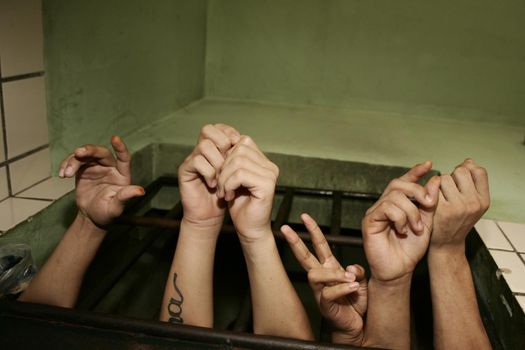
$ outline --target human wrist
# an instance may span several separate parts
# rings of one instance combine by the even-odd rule
[[[465,256],[465,240],[462,240],[458,242],[431,242],[429,246],[428,255],[430,259],[431,256],[438,257],[447,257]]]
[[[332,339],[332,343],[337,344],[342,344],[356,346],[361,346],[363,341],[364,334],[364,330],[362,328],[358,330],[347,331],[343,330],[336,330],[332,331],[331,337]]]
[[[75,233],[78,238],[96,238],[96,239],[104,237],[107,231],[105,228],[100,226],[96,224],[86,215],[82,211],[78,211],[76,216],[71,226],[75,227]]]
[[[372,272],[368,285],[369,288],[372,287],[384,288],[386,290],[393,290],[406,288],[408,286],[409,288],[411,283],[413,272],[414,271],[410,271],[400,276],[394,278],[388,279],[383,279],[378,277]]]
[[[248,248],[259,245],[274,239],[272,230],[270,224],[259,228],[237,229],[239,240],[242,246]]]
[[[220,232],[222,225],[223,221],[223,217],[212,218],[204,220],[193,220],[186,217],[183,217],[181,221],[180,230],[180,235],[186,235],[193,239],[201,241],[216,241]]]

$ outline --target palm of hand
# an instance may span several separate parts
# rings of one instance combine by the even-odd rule
[[[81,213],[91,219],[95,224],[103,226],[108,224],[116,217],[122,213],[124,206],[121,201],[113,200],[117,194],[123,187],[130,184],[130,179],[123,176],[113,167],[107,167],[96,164],[87,166],[78,173],[76,179],[76,199],[77,205]]]
[[[262,233],[263,229],[267,228],[270,222],[272,200],[265,200],[256,196],[257,194],[251,194],[247,189],[238,189],[234,199],[228,202],[230,214],[238,232],[242,235],[248,238],[257,238],[258,233]]]
[[[221,204],[221,200],[216,195],[216,189],[211,189],[207,187],[203,180],[198,177],[192,179],[180,181],[180,194],[184,209],[184,217],[193,221],[200,222],[223,217],[225,212],[225,206]]]
[[[367,256],[374,276],[380,280],[385,281],[393,280],[413,271],[417,263],[424,255],[428,246],[432,229],[432,220],[422,215],[424,229],[422,233],[417,234],[409,228],[405,235],[398,233],[394,227],[384,222],[377,228],[376,233],[368,234],[366,246]]]

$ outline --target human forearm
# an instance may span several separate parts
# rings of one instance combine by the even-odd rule
[[[437,249],[433,248],[429,249],[428,259],[433,309],[434,331],[434,342],[436,349],[462,348],[467,349],[491,349],[490,344],[480,316],[472,277],[470,268],[464,252],[464,245],[459,245],[451,249],[443,248]]]
[[[213,265],[217,239],[220,228],[220,222],[209,226],[200,226],[189,223],[183,219],[181,225],[177,246],[167,282],[161,310],[160,319],[166,321],[204,327],[213,327]]]
[[[260,239],[248,242],[241,241],[248,269],[251,291],[254,322],[254,332],[258,334],[292,337],[292,338],[312,340],[313,335],[309,321],[303,306],[292,285],[282,264],[272,232],[269,228],[267,233]]]
[[[88,219],[79,213],[64,235],[52,254],[28,287],[18,300],[67,307],[73,307],[75,303],[80,289],[84,274],[96,253],[105,236],[105,231],[95,225]]]
[[[378,347],[396,349],[410,349],[410,289],[412,274],[410,273],[394,281],[383,282],[378,280],[373,277],[369,280],[368,287],[368,308],[363,345],[371,347]]]

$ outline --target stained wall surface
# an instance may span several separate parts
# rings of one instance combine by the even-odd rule
[[[359,110],[379,110],[459,120],[484,121],[525,126],[525,30],[525,3],[516,0],[492,1],[486,0],[430,1],[288,0],[247,1],[243,0],[210,0],[206,68],[206,95],[213,97],[223,97],[294,104],[309,104],[336,107],[348,107]]]
[[[128,134],[201,97],[203,93],[206,22],[206,0],[158,0],[154,1],[124,0],[68,1],[44,0],[44,33],[50,139],[54,169],[62,158],[75,147],[84,143],[108,143],[112,134]]]

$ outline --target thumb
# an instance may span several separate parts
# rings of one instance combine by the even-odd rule
[[[119,202],[123,203],[135,197],[143,196],[145,193],[145,191],[143,187],[134,185],[128,185],[130,186],[125,186],[117,192],[116,196],[115,197]]]
[[[420,207],[421,213],[421,217],[425,225],[431,229],[433,221],[434,214],[436,210],[439,199],[439,190],[441,181],[441,177],[437,176],[433,176],[427,183],[424,188],[427,190],[427,196],[429,197],[428,202],[426,207]]]

